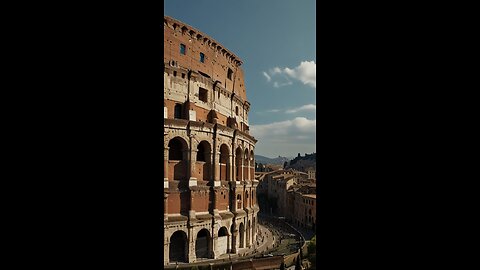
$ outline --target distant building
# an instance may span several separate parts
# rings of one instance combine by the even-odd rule
[[[306,173],[308,174],[308,179],[311,179],[316,180],[316,168],[312,167],[310,167],[306,169]]]
[[[306,184],[304,185],[298,185],[292,188],[288,192],[288,196],[287,201],[289,205],[293,206],[293,209],[288,213],[291,214],[287,216],[287,220],[294,224],[295,226],[302,227],[309,229],[315,230],[316,224],[316,184]]]

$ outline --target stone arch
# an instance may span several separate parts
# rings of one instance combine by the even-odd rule
[[[211,253],[211,237],[210,233],[207,229],[203,228],[197,234],[195,245],[195,252],[196,258],[209,258]]]
[[[245,246],[245,227],[242,221],[239,226],[239,233],[240,239],[239,248],[244,248]]]
[[[197,157],[196,155],[197,161],[199,166],[201,166],[201,172],[202,172],[199,176],[200,180],[206,181],[210,181],[211,177],[211,175],[210,168],[212,163],[211,158],[212,148],[210,144],[207,140],[202,140],[197,146]]]
[[[235,152],[235,164],[236,172],[235,177],[236,181],[241,181],[242,160],[242,150],[240,146],[238,146]]]
[[[168,145],[169,149],[168,157],[169,165],[168,163],[169,169],[169,179],[174,180],[181,180],[186,179],[187,165],[188,145],[186,141],[182,138],[178,136],[176,136],[169,141]]]
[[[245,149],[244,154],[244,165],[245,167],[249,167],[250,166],[249,164],[250,160],[249,157],[249,153],[248,149]]]
[[[169,261],[172,262],[187,262],[188,246],[187,234],[182,230],[177,230],[179,231],[174,232],[170,238],[169,249]]]
[[[223,226],[219,229],[218,234],[219,237],[224,236],[228,236],[229,234],[227,228],[224,226]]]
[[[170,140],[169,141],[168,145],[169,149],[169,160],[186,160],[186,156],[185,151],[188,151],[188,145],[186,141],[182,138],[178,136],[177,136]]]
[[[222,144],[220,147],[220,155],[219,159],[220,167],[220,180],[223,181],[227,181],[229,178],[229,171],[230,163],[229,159],[230,153],[228,146],[226,144]]]
[[[229,235],[227,227],[223,226],[218,230],[218,234],[216,250],[215,252],[218,252],[218,254],[226,254],[228,251],[229,247],[228,247],[230,240],[230,235]]]

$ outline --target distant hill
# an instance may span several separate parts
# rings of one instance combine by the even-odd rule
[[[297,157],[291,160],[287,166],[287,168],[292,168],[298,170],[303,171],[309,167],[316,167],[316,153],[309,154],[305,154],[305,156],[300,156],[300,152]]]
[[[260,155],[255,155],[255,161],[256,163],[269,164],[283,165],[285,161],[289,161],[293,158],[287,157],[282,157],[280,156],[275,158],[271,158]]]

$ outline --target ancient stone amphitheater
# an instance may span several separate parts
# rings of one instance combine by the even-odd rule
[[[210,37],[188,25],[165,15],[164,20],[164,189],[164,265],[174,262],[194,262],[203,259],[215,259],[227,253],[239,253],[255,244],[258,227],[257,214],[259,210],[256,200],[256,189],[258,182],[254,180],[254,149],[256,141],[249,133],[248,114],[251,106],[246,97],[243,72],[241,68],[242,61],[234,54]]]

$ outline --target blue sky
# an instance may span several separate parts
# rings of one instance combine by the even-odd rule
[[[315,0],[164,0],[164,14],[185,22],[215,39],[242,59],[248,100],[251,104],[249,119],[251,134],[259,140],[256,146],[256,154],[272,157],[285,156],[316,152],[315,132],[316,131],[316,29]]]

